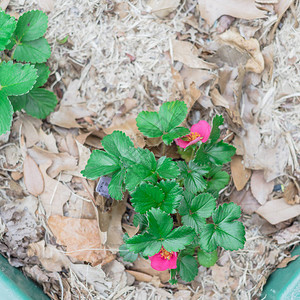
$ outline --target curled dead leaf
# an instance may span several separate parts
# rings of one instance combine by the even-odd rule
[[[147,2],[147,5],[151,7],[152,11],[157,17],[162,18],[166,17],[168,15],[173,11],[176,9],[180,2],[180,0],[151,0]]]
[[[300,255],[295,255],[291,257],[287,257],[282,260],[278,266],[277,264],[277,269],[280,268],[284,268],[292,261],[296,260]]]
[[[242,190],[248,181],[251,175],[251,170],[245,168],[242,157],[237,155],[233,157],[231,163],[231,172],[233,179],[235,185],[238,191]]]

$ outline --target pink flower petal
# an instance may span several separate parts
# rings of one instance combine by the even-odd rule
[[[201,137],[196,138],[195,140],[189,141],[187,145],[185,146],[187,147],[191,145],[195,144],[200,141],[202,141]]]
[[[174,253],[173,254],[170,260],[169,261],[169,269],[176,269],[177,267],[177,259],[178,253],[176,252]]]
[[[153,256],[149,257],[149,258],[151,262],[151,267],[156,270],[161,271],[167,270],[169,268],[170,262],[169,260],[162,258],[161,253],[158,253]]]
[[[208,139],[210,135],[211,131],[211,126],[206,121],[202,120],[201,120],[196,124],[192,125],[191,130],[191,132],[196,132],[200,134],[203,139],[200,141],[205,142],[208,140]]]
[[[175,138],[175,143],[180,147],[185,149],[188,145],[189,143],[189,141],[185,141],[179,138],[177,138],[176,140]]]

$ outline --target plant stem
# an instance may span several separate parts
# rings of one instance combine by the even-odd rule
[[[166,149],[167,151],[166,145],[163,141],[162,154],[162,156],[165,156],[166,154]]]

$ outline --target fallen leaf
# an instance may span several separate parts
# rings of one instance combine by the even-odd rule
[[[198,57],[198,51],[196,47],[191,43],[186,41],[172,40],[172,49],[173,59],[180,62],[184,63],[187,67],[199,69],[214,69],[217,67],[215,64],[207,62]]]
[[[227,284],[230,272],[230,264],[229,262],[223,266],[221,266],[215,265],[210,268],[212,272],[212,277],[215,282],[216,285],[220,291],[227,286]]]
[[[23,165],[24,182],[28,192],[35,196],[37,196],[41,194],[44,190],[44,179],[42,175],[41,171],[36,163],[31,157],[30,155],[27,155],[24,160]]]
[[[5,153],[6,163],[13,167],[17,165],[17,164],[20,160],[22,156],[21,149],[17,145],[13,144],[9,145],[6,146],[4,150]]]
[[[205,83],[216,78],[216,75],[210,72],[210,71],[192,68],[186,67],[188,66],[183,66],[180,72],[180,74],[184,82],[185,87],[186,89],[190,87],[190,85],[194,82],[197,87],[201,86]]]
[[[52,215],[63,215],[63,207],[65,203],[69,200],[71,193],[70,189],[64,185],[60,182],[52,178],[48,175],[46,171],[52,163],[50,159],[48,161],[40,165],[40,169],[44,179],[45,187],[44,192],[40,196],[40,198],[46,213],[46,217],[48,218]]]
[[[3,0],[2,2],[1,0],[0,7],[1,9],[5,11],[7,7],[9,4],[10,0]]]
[[[291,181],[285,189],[284,188],[284,192],[283,196],[286,202],[291,205],[298,204],[300,204],[300,197],[299,192],[296,185],[292,182]]]
[[[213,1],[209,0],[198,0],[200,13],[202,18],[206,20],[206,21],[211,27],[219,17],[223,15],[228,15],[237,18],[246,19],[248,20],[266,17],[265,12],[261,10],[259,10],[256,6],[255,0],[239,0],[238,2],[234,0],[229,0],[225,1],[221,0],[217,0]]]
[[[127,270],[125,271],[135,277],[135,280],[143,282],[151,282],[153,278],[153,276],[140,272],[131,270]]]
[[[65,171],[71,171],[76,169],[77,167],[77,160],[73,157],[67,153],[52,153],[38,147],[34,146],[33,148],[29,149],[28,150],[29,155],[40,165],[46,163],[50,160],[52,161],[52,162],[51,166],[47,169],[47,173],[50,177],[55,178],[60,172]]]
[[[131,98],[126,98],[123,103],[118,110],[116,114],[118,116],[123,116],[134,108],[137,107],[138,103],[137,99]]]
[[[162,18],[166,17],[168,15],[173,11],[176,9],[180,2],[180,0],[151,0],[147,2],[147,5],[151,7],[152,11],[157,17]]]
[[[250,215],[254,213],[260,206],[260,205],[257,201],[252,194],[250,190],[246,191],[245,189],[240,191],[235,190],[230,196],[230,200],[238,205],[240,205],[243,212]]]
[[[296,260],[300,255],[295,255],[291,257],[287,257],[282,260],[278,266],[277,264],[277,269],[281,268],[285,268],[290,262]]]
[[[69,217],[76,218],[91,219],[95,219],[97,218],[95,208],[92,202],[84,201],[78,191],[76,194],[72,194],[70,197],[69,201],[65,204],[64,209],[64,215]]]
[[[127,225],[129,224],[122,224],[123,228],[125,229],[128,234],[129,237],[132,237],[137,234],[139,230],[139,225],[138,227]]]
[[[68,153],[72,156],[76,158],[78,158],[79,154],[78,149],[75,138],[73,136],[71,133],[68,133],[65,139],[66,141],[66,145],[68,149]]]
[[[253,171],[253,173],[251,177],[251,190],[253,195],[261,205],[265,204],[268,199],[268,197],[273,190],[274,186],[274,181],[266,182],[263,171]]]
[[[17,181],[23,177],[23,173],[19,172],[11,172],[11,176],[14,181]]]
[[[210,94],[212,101],[215,106],[221,106],[226,108],[229,109],[229,104],[225,97],[222,96],[219,91],[215,88],[210,92]]]
[[[245,66],[246,70],[247,71],[251,72],[260,73],[264,70],[264,59],[262,54],[260,50],[260,46],[258,40],[251,38],[247,40],[242,37],[236,29],[230,29],[219,36],[220,39],[225,43],[236,48],[241,52],[245,51],[250,57]]]
[[[101,264],[105,264],[115,259],[111,252],[107,250],[101,243],[97,221],[89,219],[78,219],[55,215],[50,217],[48,220],[48,224],[56,239],[58,244],[66,246],[66,254],[69,256],[81,261],[89,262],[93,265]]]
[[[275,7],[275,11],[278,15],[279,20],[280,19],[286,11],[289,8],[293,1],[291,0],[279,0],[277,4],[275,4],[274,9]]]
[[[300,232],[300,224],[298,223],[294,223],[293,225],[280,231],[274,235],[273,234],[273,239],[275,239],[279,245],[286,244],[287,244],[294,240],[299,240]]]
[[[217,31],[218,33],[222,33],[228,29],[231,25],[235,19],[236,18],[226,15],[224,15],[220,17],[219,22],[217,27]]]
[[[28,246],[27,253],[29,257],[36,256],[37,256],[39,260],[43,266],[47,271],[54,272],[59,272],[63,270],[63,268],[66,269],[69,267],[70,262],[66,255],[64,254],[60,251],[54,246],[50,244],[46,245],[44,240],[42,240],[36,243],[32,243]]]
[[[58,153],[58,149],[56,144],[56,140],[52,133],[48,134],[47,134],[40,128],[38,133],[39,135],[39,141],[46,146],[47,150],[54,153]]]
[[[45,12],[52,12],[54,9],[55,4],[55,0],[39,0],[37,1],[40,8],[42,10]]]
[[[251,170],[244,167],[243,160],[242,156],[239,156],[237,155],[233,157],[231,163],[231,172],[233,179],[235,185],[237,190],[238,191],[242,190],[248,181],[251,175]]]
[[[264,218],[273,225],[291,219],[300,215],[300,204],[294,205],[288,205],[283,198],[280,198],[280,199],[268,201],[255,212],[257,213]]]

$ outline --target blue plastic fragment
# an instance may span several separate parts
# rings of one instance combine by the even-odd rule
[[[111,181],[111,177],[103,176],[99,179],[96,189],[96,190],[99,194],[100,195],[105,197],[109,199],[111,198],[108,189],[109,184]]]

